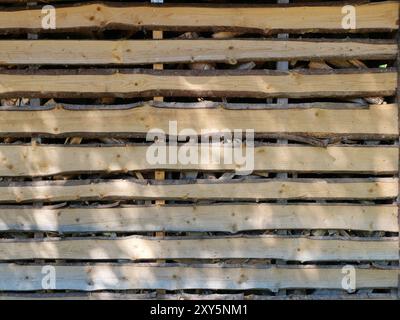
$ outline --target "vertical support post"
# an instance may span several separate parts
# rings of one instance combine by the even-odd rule
[[[29,102],[30,107],[36,107],[40,106],[40,99],[34,98],[35,99],[30,99]],[[30,40],[37,40],[38,38],[38,34],[34,33],[28,33],[26,37]],[[31,140],[31,144],[34,145],[41,143],[41,138],[39,137],[32,137]],[[35,233],[34,234],[34,238],[43,238],[45,233],[41,232],[37,232]],[[37,2],[28,2],[26,7],[33,7],[37,5]],[[34,206],[35,206],[39,207],[43,205],[42,201],[34,204]],[[29,68],[32,69],[31,65]]]
[[[152,38],[155,39],[159,39],[157,40],[163,39],[163,31],[155,30],[152,33]],[[155,173],[155,179],[158,180],[164,180],[165,178],[165,173],[164,171],[156,170]],[[153,69],[156,70],[163,70],[163,64],[153,64]],[[157,96],[152,99],[156,101],[162,102],[164,100],[162,96]],[[161,205],[161,204],[165,204],[165,201],[161,200],[156,200],[156,204]],[[163,3],[163,1],[157,0],[153,0],[150,2],[155,3]],[[157,236],[162,236],[165,234],[162,232],[157,232]]]
[[[40,106],[40,99],[36,99],[30,99],[30,106],[31,106],[35,107]],[[34,33],[28,33],[27,36],[28,39],[33,40],[37,40],[38,38],[38,34]],[[36,6],[37,4],[37,2],[28,2],[27,5],[28,9],[30,7]],[[31,66],[28,68],[32,68]],[[33,139],[35,139],[34,137]],[[37,137],[36,139],[38,139]]]
[[[278,61],[276,67],[277,70],[283,71],[287,71],[289,68],[289,61]],[[282,106],[288,103],[288,99],[286,98],[278,98],[277,101],[278,107]],[[289,34],[285,33],[281,34],[278,34],[277,37],[279,39],[287,39],[289,38]],[[279,178],[284,179],[288,178],[288,173],[278,173],[277,176]],[[284,139],[279,139],[276,141],[280,144],[288,144],[288,140]],[[278,5],[279,4],[288,4],[290,0],[277,0]],[[286,295],[286,291],[285,289],[281,289],[278,291],[278,295]],[[284,261],[277,261],[277,264],[283,265],[287,263]],[[278,200],[278,203],[282,203],[286,204],[288,202],[285,200]]]
[[[163,38],[163,31],[157,30],[153,30],[152,33],[152,38],[156,40],[164,39]],[[157,170],[155,172],[155,180],[164,180],[165,178],[165,171]],[[153,69],[156,70],[163,70],[163,64],[153,64]],[[161,96],[157,96],[152,99],[155,101],[163,102],[161,101],[165,100]],[[156,200],[155,203],[157,205],[164,205],[166,201],[162,200]],[[165,232],[156,232],[155,236],[159,237],[163,237],[165,236]],[[151,3],[157,3],[162,4],[164,0],[151,0]],[[157,290],[158,295],[159,294],[165,294],[166,290]],[[157,260],[158,263],[165,263],[165,260]]]
[[[277,70],[283,71],[287,71],[289,68],[289,62],[287,61],[278,61],[276,67]],[[279,105],[283,105],[288,103],[288,99],[286,98],[278,98],[277,100],[277,104]],[[285,33],[286,34],[278,34],[277,37],[279,39],[287,39],[289,38],[289,34]],[[287,178],[289,174],[285,173],[279,173],[276,175],[280,178]],[[278,0],[277,3],[280,4],[288,4],[290,0]],[[287,144],[289,140],[279,139],[278,138],[278,143],[283,144]]]

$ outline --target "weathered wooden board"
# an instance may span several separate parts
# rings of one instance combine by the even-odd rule
[[[205,180],[189,181],[183,181],[171,183],[158,183],[154,181],[120,180],[87,181],[83,180],[53,181],[15,183],[0,184],[0,202],[7,203],[37,201],[55,202],[60,201],[137,199],[150,200],[160,199],[165,200],[249,200],[284,199],[329,199],[333,200],[356,199],[392,199],[398,196],[398,179],[394,178],[362,179],[343,179],[297,179],[283,180],[267,179],[222,181],[209,181]]]
[[[25,10],[12,9],[0,11],[1,30],[23,32],[29,30],[37,32],[88,29],[109,29],[113,28],[126,29],[183,30],[222,30],[259,32],[268,34],[286,31],[292,33],[319,32],[366,32],[375,30],[384,31],[397,30],[399,4],[395,0],[379,3],[354,4],[356,13],[356,20],[355,29],[348,29],[343,27],[342,22],[346,15],[342,10],[343,4],[322,4],[308,5],[274,6],[262,5],[257,6],[245,5],[174,5],[152,6],[144,4],[133,4],[117,5],[96,3],[75,6],[57,7],[56,29],[42,29],[42,8]]]
[[[261,70],[251,71],[200,71],[191,70],[187,71],[157,70],[103,70],[76,71],[54,70],[28,72],[8,71],[0,71],[0,97],[15,97],[19,96],[34,97],[102,97],[174,96],[237,97],[289,97],[293,98],[310,97],[388,96],[394,95],[397,85],[397,74],[394,69],[338,70],[319,71],[302,70],[285,72]]]
[[[171,121],[177,121],[177,135],[183,129],[190,128],[199,133],[204,132],[219,132],[226,129],[235,130],[243,130],[252,129],[257,134],[299,134],[308,136],[325,137],[330,135],[375,136],[396,138],[399,131],[397,118],[398,108],[397,104],[373,105],[365,108],[351,109],[327,109],[323,108],[289,109],[249,110],[232,110],[221,108],[200,108],[196,109],[166,108],[156,108],[144,103],[142,106],[128,109],[78,110],[65,109],[61,106],[51,109],[45,108],[33,111],[26,109],[0,110],[0,135],[26,135],[37,134],[60,135],[76,134],[80,135],[107,134],[112,133],[126,135],[138,133],[145,135],[151,129],[158,128],[169,134]]]
[[[188,266],[179,265],[165,266],[134,264],[96,264],[92,265],[54,265],[56,276],[56,290],[79,290],[83,291],[106,290],[151,289],[179,290],[184,289],[217,289],[234,290],[257,289],[269,289],[275,291],[285,288],[317,288],[342,289],[343,274],[341,266],[335,267],[319,267],[315,266],[303,267],[276,267],[264,266],[254,267],[250,266],[230,267],[218,265]],[[33,265],[0,264],[0,291],[22,291],[43,290],[42,283],[43,277],[42,266]],[[397,288],[399,269],[378,269],[356,268],[356,288]]]
[[[342,205],[298,204],[294,205],[266,204],[215,204],[192,206],[188,205],[174,206],[137,206],[118,208],[62,208],[54,210],[42,208],[20,208],[14,207],[6,208],[0,207],[0,231],[43,231],[66,232],[137,232],[170,231],[199,231],[204,232],[213,231],[234,232],[250,230],[275,229],[347,229],[372,231],[377,230],[399,232],[397,206],[389,205]]]
[[[25,0],[0,0],[4,3],[19,2],[19,6],[0,9],[0,34],[15,34],[0,43],[0,98],[26,97],[31,98],[61,98],[97,98],[91,106],[62,105],[26,108],[0,107],[0,137],[5,138],[0,152],[0,202],[14,204],[0,206],[0,279],[0,292],[35,295],[44,293],[44,265],[55,266],[56,288],[61,295],[77,296],[99,290],[112,290],[113,298],[128,290],[146,290],[141,297],[165,290],[176,290],[175,295],[190,289],[227,290],[235,298],[249,290],[332,289],[343,292],[344,264],[356,264],[357,288],[383,289],[394,294],[399,285],[399,266],[382,266],[380,261],[399,261],[399,213],[395,200],[398,196],[399,146],[391,143],[399,137],[398,105],[393,103],[398,86],[398,69],[296,70],[285,72],[261,70],[235,70],[241,62],[335,59],[339,61],[381,60],[391,66],[398,53],[397,44],[390,40],[333,39],[250,39],[251,34],[269,37],[273,34],[342,33],[344,38],[352,33],[392,32],[399,30],[399,1],[351,3],[356,7],[356,28],[350,31],[342,26],[344,2],[287,5],[171,4],[156,6],[144,3],[64,3],[57,7],[57,29],[45,30],[42,26],[42,4],[24,6]],[[266,178],[235,180],[228,172],[218,181],[162,181],[144,180],[148,173],[136,173],[138,180],[79,180],[79,176],[66,176],[73,181],[27,181],[43,176],[83,173],[92,179],[91,172],[111,173],[141,171],[179,171],[184,178],[187,172],[218,171],[216,178],[223,172],[243,169],[240,165],[219,163],[181,164],[150,164],[146,155],[151,144],[125,145],[95,145],[90,138],[142,137],[151,129],[158,128],[168,133],[170,120],[177,120],[178,129],[189,128],[196,130],[253,129],[261,137],[321,146],[339,141],[363,140],[365,145],[332,144],[325,148],[306,145],[256,145],[254,171],[266,177],[272,172],[291,174],[297,179]],[[138,38],[144,32],[178,31],[225,32],[243,39],[197,39],[88,41],[82,39],[107,29],[122,29],[121,37]],[[121,100],[113,98],[162,97],[194,97],[203,100],[240,101],[242,110],[227,107],[227,102],[212,108],[182,107],[183,103],[168,106],[152,102],[115,106]],[[177,200],[186,204],[138,205],[88,205],[18,206],[14,203],[116,199],[145,200],[159,204],[166,200]],[[290,236],[268,235],[264,230],[306,230],[346,230],[385,231],[371,233],[371,237],[336,236]],[[219,63],[231,64],[232,70],[159,70],[121,69],[144,64]],[[310,107],[251,108],[246,100],[224,100],[230,98],[290,98],[292,103],[306,97],[299,105],[315,104]],[[349,107],[344,101],[353,98],[384,97],[389,104]],[[69,137],[65,144],[84,141],[82,146],[47,145],[47,137]],[[292,203],[288,200],[332,200],[336,203]],[[27,32],[41,33],[42,40],[22,40]],[[62,32],[74,40],[60,40],[64,36],[50,37],[51,32]],[[318,266],[289,265],[294,262],[318,262]],[[32,137],[32,145],[20,144],[20,137]],[[316,180],[317,173],[341,178]],[[341,106],[333,109],[332,102],[317,98],[337,99]],[[225,203],[189,204],[198,199]],[[381,144],[372,146],[365,140],[381,140]],[[171,236],[174,232],[190,232],[185,235]],[[192,232],[217,232],[206,236]],[[42,70],[28,66],[48,65]],[[158,264],[143,264],[138,261],[154,261]],[[250,291],[265,297],[265,291]],[[171,264],[173,260],[191,265]],[[377,267],[361,266],[362,261]],[[278,199],[278,204],[262,201]],[[254,264],[234,265],[234,261]],[[290,263],[278,268],[275,263]],[[128,291],[132,298],[137,292]]]
[[[249,294],[241,292],[228,294],[222,293],[209,294],[205,293],[201,294],[185,293],[161,294],[157,292],[141,293],[118,292],[112,291],[88,292],[82,291],[62,292],[40,293],[42,292],[28,293],[23,291],[8,293],[0,293],[0,300],[147,300],[151,299],[164,300],[358,300],[362,299],[375,300],[398,300],[396,293],[371,293],[367,289],[366,292],[348,293],[345,291],[333,291],[328,295],[323,292],[315,294],[280,295],[264,295],[261,293]]]
[[[0,40],[0,64],[8,64],[12,65],[21,64],[59,65],[114,64],[120,65],[129,64],[178,63],[209,62],[224,62],[232,64],[242,61],[270,61],[288,59],[302,59],[306,60],[319,59],[395,59],[397,52],[397,45],[392,41],[356,40],[346,40],[320,41],[312,39],[284,41],[276,40],[250,40],[243,39],[239,40],[131,40],[109,41],[101,40],[97,41],[79,40]]]
[[[398,242],[398,237],[335,239],[336,238],[304,237],[249,236],[213,237],[202,238],[178,237],[165,238],[132,236],[121,238],[79,238],[35,240],[0,240],[0,260],[6,261],[13,260],[46,259],[91,260],[126,260],[169,259],[244,259],[248,258],[261,259],[278,259],[303,262],[312,261],[374,261],[389,260],[398,261],[399,257]]]
[[[275,145],[259,146],[254,148],[254,165],[252,169],[252,149],[241,151],[247,154],[247,160],[242,163],[232,164],[226,163],[222,148],[215,146],[209,148],[203,147],[197,152],[199,161],[194,164],[171,163],[163,164],[150,164],[146,157],[147,152],[152,153],[148,145],[106,146],[101,147],[79,146],[1,145],[0,150],[0,176],[31,176],[50,175],[62,173],[89,172],[103,171],[110,172],[123,172],[141,170],[202,170],[210,171],[229,170],[235,170],[248,173],[253,169],[257,171],[350,172],[358,173],[365,172],[380,174],[394,173],[398,171],[398,148],[393,146],[377,147],[330,146],[326,148],[288,145]],[[219,155],[214,163],[210,161],[201,161],[201,156],[208,152]],[[167,149],[167,155],[171,153]]]

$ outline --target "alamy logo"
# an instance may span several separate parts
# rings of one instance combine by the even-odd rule
[[[350,265],[346,265],[342,267],[342,274],[344,274],[341,284],[343,289],[350,293],[354,292],[356,289],[356,270],[354,266]]]
[[[54,266],[49,265],[45,265],[44,267],[43,265],[41,272],[43,276],[42,279],[41,284],[42,288],[48,290],[52,290],[56,289],[56,270]]]
[[[146,140],[154,143],[148,147],[146,154],[146,159],[149,164],[154,165],[171,165],[178,164],[185,165],[196,164],[200,167],[203,165],[208,168],[216,168],[220,165],[227,169],[233,170],[239,175],[246,175],[252,173],[254,166],[254,130],[248,129],[244,132],[240,129],[232,131],[228,129],[220,130],[203,130],[197,133],[194,129],[188,128],[178,131],[177,121],[169,121],[169,129],[167,134],[162,129],[156,128],[149,131],[146,136]]]
[[[56,29],[56,10],[54,6],[50,5],[44,5],[41,10],[42,16],[41,24],[43,29]]]
[[[350,5],[345,5],[347,6],[343,6],[341,12],[344,16],[342,18],[341,25],[343,29],[348,30],[352,30],[356,29],[356,9],[354,6]]]

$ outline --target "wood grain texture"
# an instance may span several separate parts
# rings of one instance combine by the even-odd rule
[[[152,181],[137,182],[139,180],[117,180],[87,181],[81,180],[15,183],[0,184],[0,202],[7,203],[19,203],[31,201],[59,202],[63,201],[96,200],[119,200],[123,199],[148,200],[160,199],[165,200],[246,200],[291,199],[305,200],[310,199],[342,200],[349,199],[353,200],[368,199],[392,199],[398,196],[398,179],[394,178],[372,179],[295,179],[283,180],[267,179],[226,181],[222,182],[201,180],[170,183],[156,183]]]
[[[319,41],[310,39],[285,41],[277,40],[250,40],[242,39],[240,40],[126,40],[112,41],[100,40],[96,41],[80,40],[0,40],[0,64],[6,65],[27,64],[54,65],[75,65],[114,64],[118,65],[133,64],[176,63],[211,62],[224,62],[232,64],[242,61],[271,61],[287,59],[302,59],[306,60],[317,59],[396,59],[397,47],[395,42],[367,40],[347,40]]]
[[[310,97],[388,96],[394,95],[397,85],[397,73],[392,69],[343,70],[317,71],[292,71],[286,72],[258,70],[254,71],[201,71],[121,70],[117,71],[112,69],[71,72],[59,70],[27,72],[0,72],[0,97],[14,97],[18,96],[35,97],[102,97],[177,96],[212,97],[216,96],[233,97],[289,97],[293,98]]]
[[[200,232],[219,231],[232,233],[249,230],[278,229],[336,229],[399,232],[397,206],[389,205],[331,205],[309,204],[284,205],[274,204],[215,204],[213,205],[181,205],[177,206],[169,205],[136,206],[117,208],[63,208],[59,209],[0,207],[0,231],[35,231],[68,233],[73,232],[148,232],[173,231]]]
[[[399,257],[398,242],[398,237],[386,237],[370,239],[366,238],[337,239],[333,238],[307,237],[248,236],[215,237],[200,238],[178,237],[149,237],[130,236],[122,238],[71,238],[59,240],[48,239],[44,240],[0,240],[0,261],[41,259],[90,260],[130,260],[135,261],[153,259],[244,259],[248,258],[261,259],[278,259],[303,262],[316,261],[398,261]]]
[[[344,16],[341,11],[343,5],[316,4],[312,5],[273,6],[263,5],[257,6],[235,5],[224,6],[212,5],[171,5],[155,6],[139,4],[107,4],[97,3],[69,6],[57,6],[57,28],[53,31],[100,29],[139,29],[143,28],[157,30],[220,30],[256,32],[269,34],[283,32],[293,33],[316,32],[367,32],[375,30],[384,31],[397,30],[399,4],[395,0],[379,3],[373,3],[355,4],[357,22],[354,30],[344,29],[342,25],[342,20]],[[12,9],[0,11],[1,30],[20,32],[32,31],[39,32],[44,31],[41,24],[42,18],[41,8],[37,9],[21,10]]]
[[[123,172],[141,170],[186,170],[197,171],[201,170],[212,171],[236,170],[238,172],[248,172],[253,169],[258,171],[349,172],[359,173],[366,172],[380,174],[394,173],[398,171],[398,148],[390,146],[384,147],[374,147],[332,146],[325,148],[302,146],[290,146],[271,145],[254,147],[254,166],[250,158],[253,154],[252,149],[241,151],[247,155],[247,161],[230,164],[225,160],[221,147],[205,148],[201,151],[192,151],[201,159],[201,154],[207,154],[207,152],[220,153],[213,164],[211,161],[185,164],[168,162],[167,164],[151,164],[146,158],[146,153],[152,153],[148,146],[138,145],[93,147],[89,146],[73,146],[3,145],[0,149],[0,176],[36,176],[78,172]]]
[[[254,267],[250,266],[230,267],[215,265],[191,266],[166,266],[131,264],[95,264],[93,265],[54,265],[57,277],[56,284],[56,290],[79,290],[83,291],[106,290],[153,289],[179,290],[184,289],[223,289],[227,290],[268,289],[275,291],[279,289],[304,288],[319,288],[342,289],[342,283],[343,275],[341,267],[323,267],[311,266],[302,268],[296,267],[272,267],[266,266]],[[0,264],[0,291],[29,291],[42,289],[42,266],[7,264]],[[378,269],[356,268],[356,288],[397,288],[399,269]]]
[[[164,164],[151,164],[146,158],[146,154],[149,150],[149,146],[140,145],[91,147],[92,146],[62,146],[2,145],[0,149],[0,176],[41,176],[62,173],[91,172],[103,171],[108,172],[119,172],[151,170],[159,169],[164,170],[197,170],[215,171],[224,170],[242,172],[247,172],[252,169],[256,171],[292,171],[315,172],[369,172],[380,174],[395,173],[398,169],[398,147],[352,147],[348,146],[340,147],[335,146],[324,148],[300,146],[281,146],[275,145],[254,147],[254,166],[252,166],[251,151],[247,151],[247,162],[235,164],[224,163],[222,147],[205,148],[202,152],[197,147],[197,159],[201,159],[201,153],[211,152],[220,154],[214,164],[210,161],[193,164],[170,163]]]
[[[390,137],[394,138],[398,136],[399,129],[397,120],[398,108],[397,104],[373,105],[365,108],[353,109],[331,109],[319,108],[297,109],[243,110],[229,110],[221,107],[206,109],[157,108],[145,103],[140,106],[128,109],[88,110],[76,110],[68,109],[58,106],[52,109],[46,108],[32,111],[27,109],[0,110],[0,135],[28,135],[35,134],[58,135],[75,135],[116,134],[120,135],[139,134],[145,135],[151,129],[158,128],[166,132],[170,132],[170,121],[177,121],[177,135],[183,129],[190,128],[198,132],[217,132],[227,129],[236,129],[240,130],[253,129],[256,134],[296,134],[317,137],[326,137],[330,135],[347,135],[363,137],[367,136]]]

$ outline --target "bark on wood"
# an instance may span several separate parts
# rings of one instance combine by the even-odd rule
[[[130,108],[115,108],[103,109],[99,106],[94,106],[92,110],[83,109],[73,110],[61,105],[53,108],[37,108],[33,110],[25,109],[0,109],[0,135],[4,136],[49,135],[69,135],[99,136],[147,134],[150,128],[159,128],[168,133],[170,119],[177,120],[178,134],[182,128],[192,128],[200,134],[206,130],[217,132],[226,129],[240,129],[244,131],[252,128],[257,135],[268,135],[272,137],[285,137],[296,140],[303,138],[302,142],[318,144],[318,140],[314,141],[310,138],[315,137],[321,138],[335,136],[369,137],[396,138],[398,134],[398,126],[397,117],[398,109],[396,104],[374,105],[360,109],[328,109],[324,108],[294,109],[257,110],[229,110],[221,107],[215,108],[188,109],[174,108],[155,108],[146,103]]]
[[[342,23],[343,16],[341,12],[342,4],[319,4],[309,5],[299,4],[285,6],[247,5],[173,5],[153,6],[146,4],[104,4],[100,3],[84,4],[73,6],[57,6],[57,28],[53,30],[44,30],[53,32],[81,30],[126,29],[176,30],[189,31],[201,30],[206,31],[255,32],[268,34],[285,32],[290,33],[321,32],[353,32],[392,31],[397,29],[399,4],[395,0],[385,2],[355,4],[357,15],[356,29],[350,30],[343,28]],[[41,8],[26,10],[10,9],[0,11],[1,30],[9,32],[24,32],[28,31],[43,32]]]
[[[257,200],[286,199],[296,199],[300,200],[315,199],[335,200],[388,199],[396,198],[398,193],[398,178],[362,179],[292,179],[280,180],[270,179],[254,180],[216,181],[211,180],[170,181],[161,183],[144,179],[140,172],[136,172],[141,176],[141,180],[103,180],[97,181],[83,180],[28,182],[20,183],[16,182],[0,184],[0,202],[4,203],[38,201],[54,202],[65,201],[100,200],[153,200],[157,199],[168,200]]]

